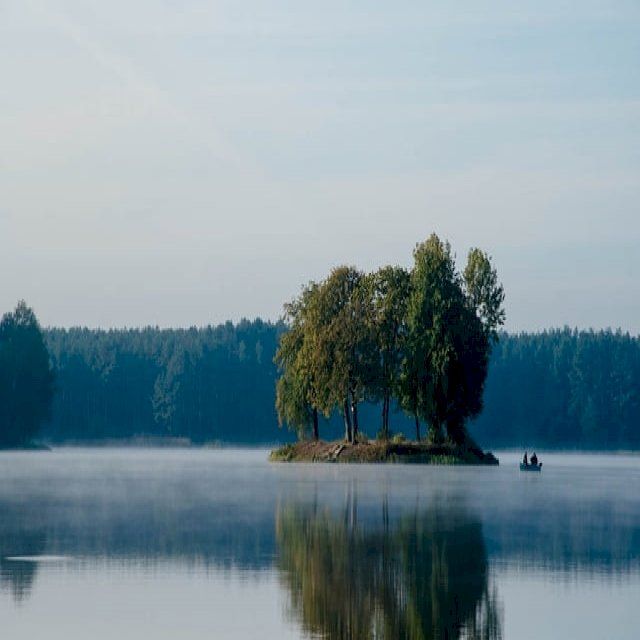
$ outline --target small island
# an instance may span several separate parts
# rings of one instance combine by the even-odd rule
[[[470,249],[464,270],[459,272],[450,245],[433,234],[424,242],[416,245],[412,270],[390,265],[368,274],[348,265],[334,268],[323,282],[311,282],[284,308],[288,330],[281,335],[275,358],[280,374],[276,387],[276,406],[279,422],[297,433],[299,441],[272,451],[271,461],[316,462],[416,462],[430,464],[499,464],[492,454],[483,452],[467,433],[466,422],[480,414],[490,354],[504,320],[504,292],[488,254],[477,248]],[[374,440],[367,437],[360,428],[358,406],[365,401],[381,407],[380,425]],[[322,442],[319,432],[319,414],[328,417],[341,413],[344,423],[344,441]],[[392,434],[391,416],[402,410],[415,422],[415,440],[409,441],[403,433]],[[422,425],[426,425],[426,439],[422,439]]]
[[[272,451],[269,458],[273,462],[325,462],[348,463],[410,463],[454,465],[458,464],[475,465],[498,465],[500,461],[491,453],[486,453],[471,443],[464,445],[457,445],[453,443],[445,443],[437,444],[394,439],[385,441],[378,440],[359,442],[353,444],[342,441],[325,442],[320,440],[304,440],[284,445]]]

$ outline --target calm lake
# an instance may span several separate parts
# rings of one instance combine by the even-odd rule
[[[500,453],[498,468],[346,465],[269,465],[266,450],[60,449],[50,452],[0,452],[0,629],[3,639],[183,638],[581,638],[638,638],[640,626],[640,455],[538,454],[545,464],[541,475],[518,471],[519,454]]]

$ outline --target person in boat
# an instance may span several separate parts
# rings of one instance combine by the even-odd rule
[[[526,451],[524,454],[523,460],[523,464],[526,466],[528,466],[528,462],[527,453]]]
[[[535,451],[531,457],[531,464],[537,466],[538,464],[538,459],[536,454]]]

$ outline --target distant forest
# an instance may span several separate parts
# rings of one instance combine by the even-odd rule
[[[273,361],[280,335],[286,326],[257,320],[197,329],[133,329],[129,330],[49,329],[44,331],[55,375],[55,393],[51,415],[40,436],[53,441],[83,441],[132,437],[137,435],[186,437],[197,443],[216,441],[252,444],[294,439],[295,435],[279,428],[273,398],[278,371]],[[510,446],[592,448],[640,448],[640,339],[622,333],[563,330],[535,334],[501,335],[492,352],[484,399],[484,410],[470,426],[470,434],[484,446]],[[380,408],[371,405],[361,408],[361,430],[373,438],[380,428]],[[413,433],[413,421],[397,410],[391,415],[390,430]],[[342,425],[338,415],[320,427],[323,438],[342,436]]]

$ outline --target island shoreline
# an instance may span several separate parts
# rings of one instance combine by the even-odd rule
[[[271,451],[269,458],[271,462],[339,463],[406,463],[440,465],[470,465],[495,466],[500,463],[492,453],[482,451],[475,443],[469,442],[459,445],[448,443],[435,444],[427,442],[380,440],[361,442],[353,444],[342,441],[303,440],[298,442],[284,445]]]

